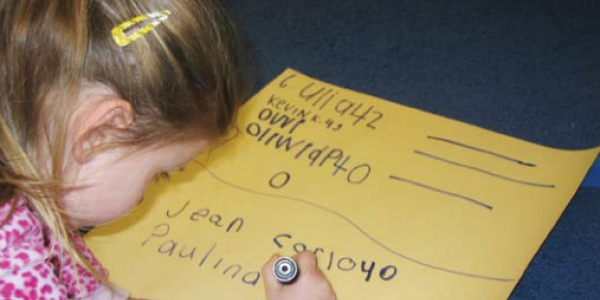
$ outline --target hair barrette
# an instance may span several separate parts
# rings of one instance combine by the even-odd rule
[[[114,27],[111,32],[113,38],[117,45],[124,47],[153,30],[153,29],[167,20],[172,13],[168,10],[164,10],[159,12],[153,12],[135,17]]]

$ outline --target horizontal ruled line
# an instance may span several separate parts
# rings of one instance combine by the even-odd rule
[[[394,175],[390,175],[389,178],[395,180],[407,183],[416,186],[435,192],[447,195],[456,198],[464,200],[489,210],[493,210],[493,207],[490,205],[481,201],[463,195],[448,191],[428,185],[418,182],[403,178]]]

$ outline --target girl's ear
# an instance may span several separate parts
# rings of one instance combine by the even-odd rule
[[[129,130],[133,121],[134,112],[130,104],[126,101],[120,98],[111,97],[91,102],[90,107],[80,110],[75,123],[76,128],[74,137],[73,154],[76,161],[82,164],[91,160],[97,152],[108,146]]]

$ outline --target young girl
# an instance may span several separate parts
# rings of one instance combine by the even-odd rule
[[[106,223],[126,214],[138,203],[146,186],[158,175],[179,170],[225,133],[233,122],[238,106],[247,94],[247,82],[243,68],[246,62],[239,36],[228,16],[215,0],[6,0],[0,2],[0,299],[128,299],[127,292],[108,285],[106,274],[77,233],[78,228]],[[313,253],[301,253],[297,258],[302,274],[296,283],[285,286],[277,283],[270,271],[275,256],[263,268],[268,300],[327,300],[336,298],[328,283],[317,267]]]

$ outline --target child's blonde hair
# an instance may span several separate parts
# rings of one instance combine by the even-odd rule
[[[129,146],[144,146],[160,141],[174,141],[196,136],[211,138],[223,136],[233,121],[237,108],[248,93],[245,49],[238,33],[229,17],[216,0],[20,0],[0,2],[0,205],[19,195],[24,195],[59,241],[64,244],[80,263],[90,266],[74,249],[58,199],[64,190],[62,174],[64,154],[72,149],[65,149],[65,138],[70,116],[85,85],[89,83],[101,83],[113,89],[134,108],[135,115],[132,127],[119,141]],[[171,11],[170,19],[126,47],[119,47],[112,38],[111,31],[115,26],[136,16],[163,10]],[[48,160],[44,153],[51,155],[51,174],[44,175],[35,166]]]

